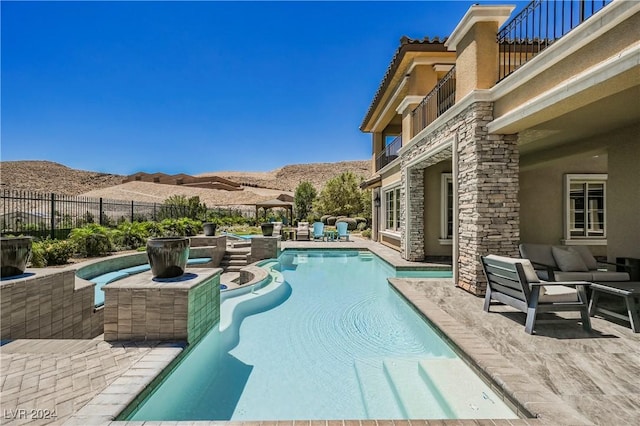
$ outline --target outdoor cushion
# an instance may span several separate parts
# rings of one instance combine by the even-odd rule
[[[519,263],[522,265],[526,278],[529,283],[535,282],[536,283],[540,281],[532,264],[530,260],[526,259],[511,258],[509,257],[494,255],[488,255],[487,258],[498,260],[508,263],[512,264]]]
[[[520,244],[519,249],[522,257],[530,260],[534,263],[540,263],[556,269],[557,265],[551,251],[551,246],[546,244],[533,244],[528,243],[524,244]],[[536,265],[537,268],[541,268],[540,266]]]
[[[106,284],[126,277],[130,275],[125,272],[119,271],[111,272],[97,276],[92,278],[88,280],[97,284]]]
[[[629,281],[631,276],[626,272],[604,271],[592,271],[592,281]]]
[[[598,265],[597,261],[590,251],[587,246],[575,246],[570,248],[580,255],[583,261],[586,266],[590,271],[598,269]]]
[[[553,246],[551,250],[554,258],[557,264],[561,271],[566,272],[585,272],[589,271],[583,260],[579,253],[575,251],[571,248],[565,249],[559,247]]]
[[[209,263],[211,260],[211,258],[209,257],[205,257],[203,258],[191,258],[187,260],[187,265],[197,265]]]
[[[571,287],[565,286],[558,285],[554,286],[542,286],[540,294],[539,301],[543,303],[547,303],[554,302],[552,303],[565,302],[578,302],[578,298],[576,289]]]
[[[593,275],[592,271],[582,272],[569,272],[555,271],[554,273],[555,281],[593,281]]]

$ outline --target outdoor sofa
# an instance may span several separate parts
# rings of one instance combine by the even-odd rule
[[[609,270],[610,266],[619,266],[628,269],[628,265],[597,261],[586,246],[560,246],[541,244],[522,243],[519,247],[520,253],[522,258],[530,260],[539,279],[546,281],[578,281],[603,282],[630,281],[629,271],[624,272]]]

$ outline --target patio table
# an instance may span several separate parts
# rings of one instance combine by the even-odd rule
[[[591,284],[592,295],[589,306],[589,315],[593,316],[598,313],[610,316],[625,321],[630,322],[632,330],[636,333],[640,332],[640,304],[636,300],[640,295],[640,282],[598,282]],[[622,297],[625,301],[627,312],[626,316],[602,307],[598,305],[599,298],[602,293]]]
[[[325,230],[324,233],[324,237],[325,241],[335,241],[335,240],[337,236],[337,231],[333,230]]]

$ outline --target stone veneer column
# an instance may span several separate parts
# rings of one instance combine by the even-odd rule
[[[404,258],[410,261],[423,261],[425,256],[424,244],[424,168],[416,168],[403,169],[402,177],[401,196],[401,245],[404,256]]]
[[[493,119],[492,115],[493,105],[488,102],[479,102],[470,107],[466,115],[467,132],[459,133],[458,152],[459,241],[458,256],[459,286],[477,295],[484,294],[486,287],[486,280],[477,256],[491,254],[518,257],[519,225],[519,204],[518,200],[519,180],[519,155],[516,135],[488,135],[486,125]]]

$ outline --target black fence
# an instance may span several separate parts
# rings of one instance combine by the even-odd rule
[[[412,137],[415,136],[455,104],[456,86],[456,68],[454,66],[423,99],[419,105],[412,111]]]
[[[499,80],[503,79],[529,60],[610,3],[613,0],[533,0],[522,11],[502,27],[498,34],[497,39],[499,46]]]
[[[72,229],[91,223],[107,226],[117,226],[120,222],[149,221],[159,221],[193,216],[193,209],[188,206],[105,199],[25,191],[5,190],[0,191],[0,228],[2,235],[14,234],[29,235],[42,238],[49,237],[55,239],[66,238]],[[252,210],[235,208],[211,208],[206,210],[208,216],[223,217],[241,215],[248,218],[256,215]]]

